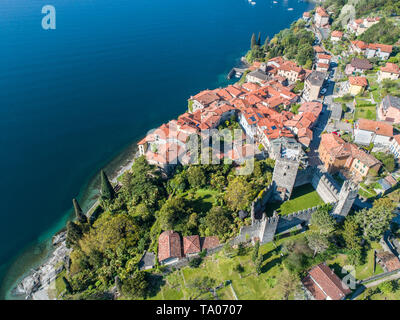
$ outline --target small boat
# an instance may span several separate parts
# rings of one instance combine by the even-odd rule
[[[274,5],[275,4],[279,3],[277,1],[273,1]]]
[[[253,1],[249,2],[252,4],[250,5],[255,5],[257,3]]]
[[[291,8],[288,8],[288,11],[293,11],[295,9]]]

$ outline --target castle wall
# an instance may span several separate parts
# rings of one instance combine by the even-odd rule
[[[282,188],[286,189],[286,194],[283,196],[282,194],[276,193],[275,194],[277,200],[285,201],[290,198],[296,179],[298,171],[299,163],[298,161],[289,160],[285,159],[277,159],[275,165],[273,175],[273,180],[275,183],[277,188]]]
[[[337,190],[332,181],[331,182],[327,175],[316,171],[312,178],[311,183],[319,195],[325,203],[328,203],[337,202],[339,198],[339,194]]]
[[[306,184],[310,184],[315,173],[315,167],[312,167],[310,166],[305,169],[300,169],[298,170],[295,182],[294,187],[298,187]]]

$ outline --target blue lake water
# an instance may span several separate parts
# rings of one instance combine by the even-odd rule
[[[72,197],[78,197],[85,209],[92,203],[96,185],[94,178],[102,167],[112,168],[122,164],[119,160],[132,151],[131,145],[151,129],[185,111],[188,97],[202,90],[225,85],[227,72],[249,48],[251,34],[262,32],[262,43],[267,35],[271,37],[315,5],[297,0],[278,0],[277,5],[271,0],[255,0],[257,5],[252,5],[246,0],[87,0],[83,1],[53,0],[1,0],[0,7],[0,159],[1,176],[0,191],[2,207],[0,213],[0,297],[4,297],[16,280],[47,255],[51,235],[62,227],[70,215]],[[42,30],[42,6],[52,4],[56,9],[56,30]]]

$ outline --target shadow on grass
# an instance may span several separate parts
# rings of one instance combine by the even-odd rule
[[[148,280],[149,286],[148,295],[149,297],[153,297],[157,295],[160,291],[162,286],[165,285],[166,282],[161,275],[151,274],[148,275]]]
[[[261,273],[264,273],[268,271],[275,266],[281,264],[282,262],[282,257],[278,257],[270,261],[264,265],[263,265],[261,269]]]

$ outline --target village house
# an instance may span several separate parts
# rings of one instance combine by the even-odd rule
[[[396,80],[399,79],[400,75],[400,70],[399,66],[393,63],[386,63],[386,65],[380,68],[380,69],[377,74],[378,74],[378,82],[381,82],[386,79],[392,80]]]
[[[330,66],[331,56],[326,54],[320,53],[321,54],[317,54],[317,62],[316,69],[317,71],[326,72],[329,70]]]
[[[304,287],[312,298],[316,300],[343,300],[351,291],[329,267],[325,263],[321,263],[310,270],[307,275],[302,281]]]
[[[246,81],[249,82],[257,84],[262,84],[269,79],[270,79],[270,76],[264,71],[260,69],[258,69],[251,72],[246,75]]]
[[[372,156],[361,150],[355,145],[351,143],[347,143],[338,136],[332,133],[327,133],[322,135],[320,145],[318,150],[320,159],[323,163],[326,170],[332,173],[345,169],[351,174],[353,175],[355,180],[359,180],[366,176],[372,168],[378,173],[381,163]]]
[[[302,67],[298,66],[295,62],[287,60],[282,63],[278,68],[278,75],[287,78],[290,82],[295,83],[295,82],[304,80],[305,76],[306,76],[306,72]]]
[[[331,33],[331,38],[330,38],[333,43],[336,43],[342,40],[343,36],[343,32],[336,30]]]
[[[385,272],[389,272],[394,271],[400,269],[400,263],[399,258],[395,256],[392,252],[386,251],[380,251],[382,252],[378,252],[376,256],[377,262],[381,265]]]
[[[348,31],[354,33],[358,36],[365,32],[365,31],[373,25],[378,23],[381,19],[378,17],[373,17],[375,18],[368,17],[370,18],[352,20],[348,23],[347,28]]]
[[[400,123],[400,98],[394,96],[388,95],[386,96],[385,96],[380,105],[378,109],[377,115],[379,120],[388,122],[396,124]]]
[[[400,135],[395,135],[392,140],[389,147],[389,151],[394,155],[396,159],[399,159],[400,157]]]
[[[319,94],[325,80],[325,78],[326,74],[322,72],[318,71],[312,71],[307,77],[305,81],[304,86],[303,96],[304,100],[309,102],[311,101],[318,100]]]
[[[361,76],[357,76],[353,77],[354,76],[350,76],[348,81],[347,82],[344,87],[345,91],[347,88],[348,93],[354,96],[359,94],[363,92],[368,85],[368,82],[366,77]]]
[[[221,99],[215,92],[215,90],[213,91],[209,90],[205,90],[192,97],[189,99],[189,103],[192,103],[192,109],[188,111],[193,112],[194,112],[198,110],[203,109],[207,107],[212,103]]]
[[[183,257],[182,250],[181,242],[181,238],[178,233],[171,230],[168,230],[161,233],[158,240],[158,259],[161,264],[166,265],[171,264],[176,262]]]
[[[345,73],[346,75],[350,75],[358,73],[364,73],[364,71],[369,70],[370,70],[374,67],[373,66],[367,59],[353,58],[350,64],[347,65],[345,69]]]
[[[168,230],[161,233],[158,240],[158,260],[162,265],[166,265],[173,264],[177,262],[181,259],[185,257],[189,258],[198,255],[201,251],[215,248],[220,245],[218,237],[214,236],[204,237],[200,237],[197,235],[184,236],[182,242],[181,236],[176,231]]]
[[[320,28],[324,28],[329,27],[329,15],[324,8],[320,7],[317,7],[315,12],[314,21],[316,27]]]
[[[377,146],[385,146],[389,147],[391,141],[393,136],[393,127],[389,124],[384,122],[365,119],[360,119],[355,123],[354,130],[354,142],[358,144],[365,145],[369,145],[372,143]]]
[[[359,40],[354,40],[356,41],[351,41],[350,49],[350,53],[351,52],[355,54],[360,54],[364,55],[367,59],[370,59],[376,57],[385,60],[387,60],[391,54],[393,49],[393,46],[389,45],[381,44],[372,43],[374,44],[369,44]]]

